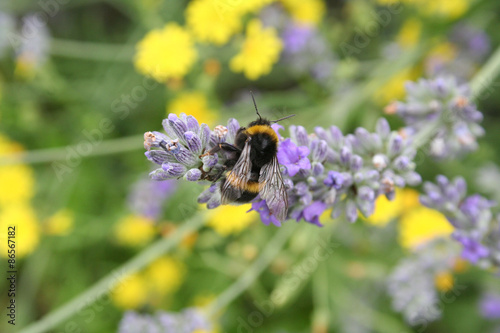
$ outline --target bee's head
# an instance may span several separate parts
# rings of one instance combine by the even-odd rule
[[[256,120],[251,122],[248,126],[249,127],[250,127],[257,125],[261,125],[270,126],[272,122],[264,118],[260,118]]]
[[[266,119],[262,118],[258,110],[254,96],[252,92],[250,91],[252,98],[254,104],[255,110],[259,118],[258,120],[252,122],[247,126],[249,127],[257,125],[262,125],[269,126],[273,123],[276,123],[282,120],[287,119],[294,116],[295,115],[291,115],[278,119],[279,120],[270,121]]]

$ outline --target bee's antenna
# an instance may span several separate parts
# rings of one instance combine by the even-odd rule
[[[251,96],[253,101],[256,112],[259,117],[260,121],[262,118],[258,110],[254,96],[252,91],[250,91]]]
[[[290,115],[279,119],[277,120],[271,121],[271,123],[276,123],[278,122],[292,117],[296,115],[294,114]]]

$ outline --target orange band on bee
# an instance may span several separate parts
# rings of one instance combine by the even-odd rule
[[[226,179],[232,186],[242,190],[254,193],[258,193],[260,191],[261,185],[259,182],[253,181],[249,181],[245,183],[239,178],[230,172],[227,173]]]
[[[275,143],[278,143],[278,137],[275,131],[270,126],[266,125],[256,125],[249,127],[246,131],[249,135],[253,135],[262,133],[265,134],[269,135]]]

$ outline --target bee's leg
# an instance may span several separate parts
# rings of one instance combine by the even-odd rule
[[[213,155],[221,151],[228,153],[240,153],[241,151],[240,149],[230,144],[226,143],[221,143],[217,145],[209,151],[202,155],[202,156],[209,155]]]
[[[223,165],[221,169],[219,171],[214,177],[212,181],[212,183],[214,183],[218,181],[222,176],[225,171],[227,170],[227,166],[225,165]]]

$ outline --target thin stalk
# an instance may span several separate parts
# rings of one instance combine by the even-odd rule
[[[313,332],[327,332],[330,327],[330,317],[329,294],[328,292],[329,288],[328,273],[326,265],[329,263],[323,262],[325,263],[320,263],[320,265],[315,273],[314,273],[312,281],[312,292],[314,308],[313,316],[312,321],[313,326],[312,329]]]
[[[128,45],[117,45],[101,43],[68,40],[56,39],[52,39],[51,44],[50,51],[52,55],[88,60],[104,61],[108,61],[131,62],[134,50],[132,46]]]
[[[167,238],[163,238],[154,243],[127,262],[106,276],[82,293],[73,299],[47,315],[38,321],[22,329],[19,333],[40,333],[48,331],[72,316],[93,302],[109,293],[117,286],[128,276],[138,271],[175,247],[190,232],[198,230],[203,226],[204,220],[199,212],[177,229],[173,235]]]
[[[260,255],[240,277],[235,282],[219,295],[217,299],[209,306],[208,311],[209,315],[214,315],[221,309],[229,304],[249,287],[262,272],[270,263],[280,251],[294,231],[297,227],[297,223],[289,223],[281,227],[274,237],[269,242]]]
[[[485,91],[489,88],[492,82],[496,79],[500,72],[500,46],[476,75],[471,82],[471,87],[473,99],[477,101],[483,93]]]
[[[57,161],[62,161],[66,159],[71,155],[72,157],[75,153],[82,157],[86,157],[106,155],[126,152],[141,149],[142,147],[142,135],[136,135],[122,138],[107,140],[95,145],[90,153],[79,154],[79,144],[63,147],[65,148],[52,148],[30,151],[7,155],[0,157],[0,165],[17,164],[23,163],[28,164],[43,163]],[[89,143],[87,140],[85,143]]]

